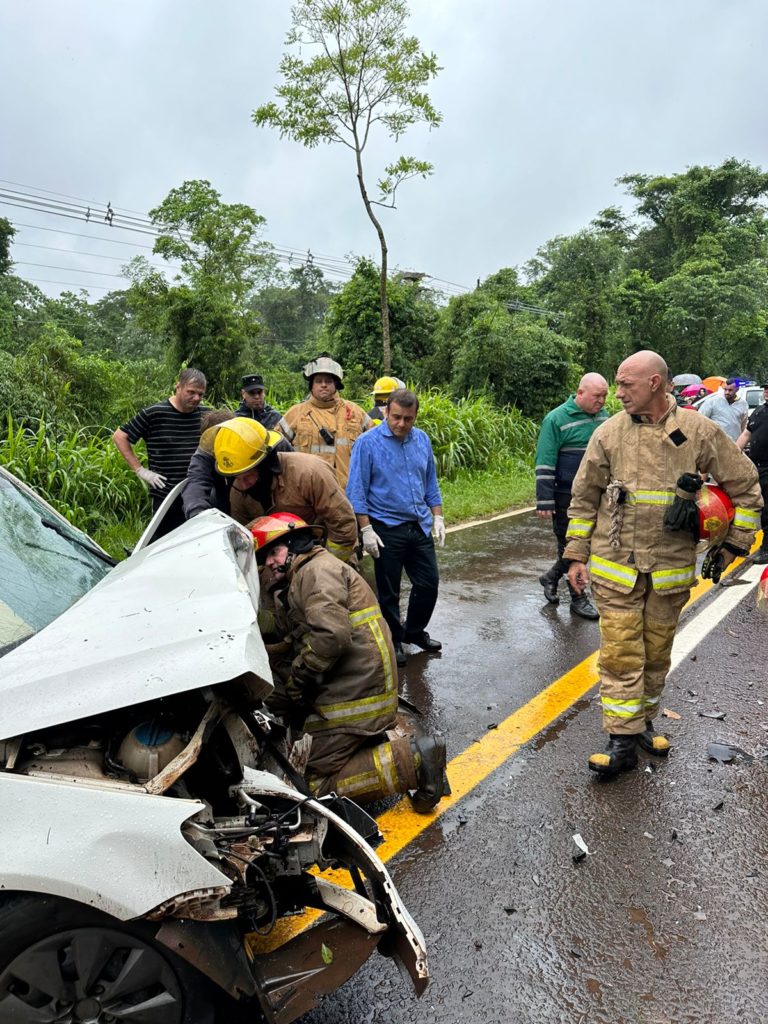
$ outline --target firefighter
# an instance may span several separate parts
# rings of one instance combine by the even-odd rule
[[[747,554],[753,541],[762,503],[755,468],[716,424],[692,411],[678,408],[666,391],[667,365],[654,351],[640,351],[623,361],[616,374],[616,394],[625,409],[601,425],[593,434],[573,483],[564,559],[569,560],[568,580],[581,593],[590,580],[600,615],[601,637],[599,664],[603,728],[609,735],[607,750],[589,757],[589,768],[607,777],[637,765],[637,746],[653,754],[666,755],[671,747],[667,738],[654,731],[678,618],[695,580],[696,540],[693,533],[664,525],[680,502],[695,501],[701,477],[711,474],[736,506],[724,543],[711,552],[704,565],[719,564],[720,571],[736,557]]]
[[[209,508],[219,508],[244,525],[262,514],[278,510],[290,512],[326,526],[328,551],[345,561],[351,557],[357,543],[356,518],[349,501],[327,465],[316,457],[293,452],[278,432],[268,430],[256,420],[232,418],[206,430],[190,463],[186,487],[183,494],[184,511],[187,519]]]
[[[399,379],[391,376],[385,376],[378,379],[374,384],[373,393],[374,407],[368,414],[375,425],[379,425],[386,418],[386,405],[388,397],[396,390],[405,389],[405,383]]]
[[[343,370],[339,363],[324,353],[304,366],[303,372],[311,393],[306,400],[291,407],[278,424],[278,428],[297,451],[316,455],[328,463],[342,489],[346,486],[352,446],[361,433],[373,426],[371,418],[357,405],[342,398],[339,393],[343,388]]]
[[[290,723],[292,734],[307,733],[313,738],[306,771],[307,782],[317,797],[335,792],[362,803],[410,790],[415,811],[428,812],[450,791],[445,773],[446,751],[443,737],[410,738],[395,731],[398,696],[398,679],[391,636],[372,591],[361,575],[317,545],[323,530],[296,516],[280,514],[263,517],[251,524],[258,561],[275,575],[273,622],[260,617],[262,628],[283,641],[271,646],[276,688],[268,703],[273,711]]]

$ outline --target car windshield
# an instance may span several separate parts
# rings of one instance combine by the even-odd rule
[[[72,605],[108,573],[113,562],[80,532],[5,475],[0,474],[0,656],[45,626]]]

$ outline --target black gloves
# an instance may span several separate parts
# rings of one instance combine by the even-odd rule
[[[677,493],[673,503],[668,510],[664,519],[664,527],[671,531],[685,531],[690,532],[695,542],[699,541],[699,511],[695,498],[702,485],[700,477],[696,474],[690,473],[684,473],[677,481]]]

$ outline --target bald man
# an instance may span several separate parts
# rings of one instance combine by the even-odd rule
[[[581,593],[589,582],[600,614],[601,637],[599,663],[603,728],[609,735],[607,750],[589,757],[589,768],[607,778],[637,765],[637,746],[652,754],[666,756],[670,740],[654,731],[678,620],[695,579],[696,541],[692,533],[665,525],[665,517],[675,499],[696,501],[696,475],[712,475],[734,503],[735,514],[721,549],[724,566],[751,549],[762,503],[755,467],[719,428],[693,410],[678,408],[666,389],[667,366],[657,353],[642,350],[622,362],[616,374],[616,394],[624,409],[594,431],[573,483],[564,559],[569,560],[568,579],[572,587]]]
[[[592,433],[608,417],[603,409],[608,389],[608,382],[598,373],[587,373],[582,378],[575,393],[562,404],[547,414],[542,423],[536,453],[536,513],[539,517],[551,519],[557,545],[557,559],[548,572],[538,577],[547,601],[555,606],[559,603],[558,586],[561,578],[566,575],[568,566],[563,560],[568,520],[567,511],[571,497],[571,486]],[[578,592],[569,586],[571,612],[583,618],[595,620],[599,617],[597,610],[586,592]]]

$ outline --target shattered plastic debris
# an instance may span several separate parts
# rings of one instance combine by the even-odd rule
[[[656,837],[655,836],[647,831],[643,833],[644,837],[649,839],[653,839]]]
[[[721,711],[715,710],[709,711],[699,711],[698,714],[701,717],[717,720],[722,720],[726,717],[726,713]]]
[[[673,720],[681,720],[681,715],[674,711],[665,707],[661,712],[662,716],[663,716]]]
[[[693,912],[693,918],[698,921],[706,921],[708,916],[702,911],[701,910]]]
[[[572,853],[572,860],[577,863],[584,859],[586,856],[590,855],[590,851],[581,834],[577,833],[571,837],[576,848]]]
[[[748,761],[754,760],[753,756],[741,748],[737,746],[725,743],[713,741],[708,744],[707,751],[708,757],[717,761],[721,764],[727,763],[740,756],[744,758]]]

